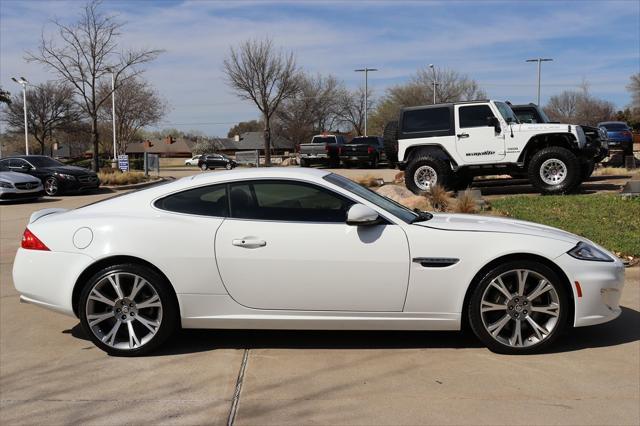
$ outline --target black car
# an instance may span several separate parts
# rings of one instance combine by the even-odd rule
[[[365,164],[372,168],[377,168],[380,161],[386,161],[383,138],[378,136],[359,136],[352,139],[349,143],[345,144],[339,148],[339,153],[340,159],[345,166],[354,164],[358,165]]]
[[[100,185],[100,181],[95,172],[80,167],[72,166],[68,166],[50,157],[41,155],[23,155],[21,156],[14,156],[0,159],[0,167],[5,167],[12,171],[24,173],[31,175],[40,179],[44,186],[45,193],[50,196],[58,195],[62,193],[97,189]]]
[[[208,154],[200,157],[198,161],[198,167],[204,171],[210,169],[220,168],[224,168],[230,170],[236,167],[237,163],[233,160],[225,155],[221,154]]]

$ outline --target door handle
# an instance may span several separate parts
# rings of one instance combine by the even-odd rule
[[[460,138],[468,138],[469,136],[469,134],[465,133],[464,133],[457,134],[457,137]]]
[[[236,239],[232,240],[232,245],[245,248],[250,248],[250,249],[262,247],[266,246],[266,241],[262,240],[255,239],[249,238],[245,238],[243,239]]]

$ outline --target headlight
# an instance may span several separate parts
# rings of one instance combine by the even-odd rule
[[[72,175],[61,173],[57,173],[57,176],[63,179],[70,180],[76,180],[76,177]]]
[[[567,253],[571,256],[577,259],[591,261],[612,262],[615,260],[607,254],[591,245],[584,242],[580,242],[572,249]]]
[[[0,188],[13,188],[13,186],[10,182],[4,181],[0,181]]]

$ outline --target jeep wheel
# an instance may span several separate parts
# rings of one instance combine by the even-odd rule
[[[420,156],[411,160],[405,171],[405,186],[414,193],[419,195],[429,191],[432,186],[438,184],[450,190],[451,172],[450,168],[446,162],[430,156]]]
[[[383,137],[384,149],[387,160],[390,166],[395,167],[398,160],[398,121],[391,121],[386,124],[383,133]]]
[[[580,182],[580,174],[581,170],[578,158],[569,150],[565,148],[556,146],[552,146],[542,150],[533,155],[529,164],[528,171],[529,179],[533,186],[539,190],[544,194],[561,194],[569,192],[577,186]]]

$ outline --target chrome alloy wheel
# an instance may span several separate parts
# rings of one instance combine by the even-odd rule
[[[556,158],[552,158],[543,162],[540,168],[540,176],[544,183],[550,185],[558,185],[566,179],[568,174],[568,170],[566,164],[562,161]]]
[[[162,303],[157,291],[147,280],[136,274],[125,272],[112,272],[97,281],[89,293],[86,304],[86,319],[89,326],[94,335],[105,344],[116,349],[126,350],[139,348],[151,340],[159,330],[163,315]]]
[[[550,336],[558,323],[560,312],[559,296],[554,284],[537,272],[523,269],[518,269],[505,272],[492,280],[485,290],[482,296],[480,310],[483,325],[488,333],[499,343],[512,347],[527,347],[535,345],[543,341]]]
[[[424,191],[428,191],[431,187],[437,183],[438,178],[436,170],[432,166],[424,165],[417,168],[414,174],[414,182],[418,188]]]
[[[56,178],[52,177],[48,177],[45,181],[44,185],[45,193],[50,196],[56,195],[58,192],[59,188],[59,184]]]

